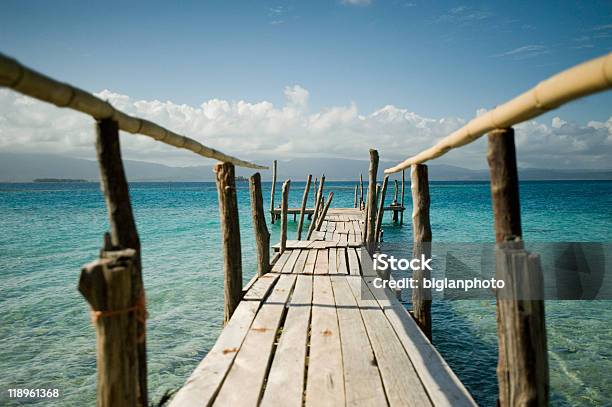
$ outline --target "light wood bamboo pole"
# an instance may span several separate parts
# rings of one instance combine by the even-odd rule
[[[545,80],[526,92],[486,113],[475,118],[462,127],[441,140],[431,148],[427,149],[395,166],[384,170],[387,175],[407,168],[414,164],[422,163],[440,156],[446,153],[450,150],[472,142],[491,130],[510,127],[515,124],[531,119],[556,108],[568,102],[585,96],[612,88],[612,53],[605,55],[572,67]]]
[[[403,218],[405,207],[404,205],[405,201],[405,197],[404,199],[405,193],[405,170],[402,170],[402,175],[401,194],[401,208],[402,208],[400,212],[400,225],[403,225]]]
[[[15,60],[0,53],[0,86],[10,88],[23,94],[55,105],[59,107],[66,107],[90,115],[96,120],[111,119],[118,123],[119,129],[129,133],[146,135],[171,146],[188,150],[205,157],[215,159],[222,162],[229,162],[237,166],[260,169],[267,169],[267,167],[251,163],[225,154],[215,149],[206,146],[190,138],[180,135],[150,121],[128,115],[116,109],[109,103],[87,92],[65,83],[60,82],[26,67]]]
[[[322,175],[320,181],[318,190],[316,196],[315,206],[309,227],[307,238],[308,241],[312,235],[315,230],[318,216],[318,213],[321,208],[321,203],[323,199],[323,192],[325,181],[325,175]]]

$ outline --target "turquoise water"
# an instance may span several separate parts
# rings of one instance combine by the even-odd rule
[[[0,184],[0,405],[15,405],[7,397],[8,387],[60,388],[63,394],[59,405],[75,406],[92,405],[95,398],[95,333],[90,323],[87,304],[76,289],[80,266],[96,258],[107,224],[104,202],[96,184]],[[222,321],[222,273],[216,188],[213,183],[135,183],[130,185],[133,206],[142,243],[144,275],[149,310],[148,341],[149,378],[151,399],[156,401],[166,390],[179,387],[216,340]],[[608,302],[549,301],[546,307],[553,405],[612,405],[612,388],[609,377],[612,367],[612,311]],[[527,182],[520,185],[525,239],[533,241],[612,241],[612,182]],[[433,305],[433,341],[481,405],[494,405],[496,396],[496,361],[495,304],[489,301],[439,301]],[[434,240],[451,242],[484,242],[493,240],[493,231],[488,183],[438,182],[431,185],[431,217]],[[253,231],[251,227],[247,183],[238,185],[245,282],[255,271]],[[384,222],[385,242],[411,241],[409,207],[404,227],[395,226],[388,217]],[[327,183],[335,193],[334,206],[353,206],[353,183]],[[291,206],[299,206],[304,183],[292,183]],[[278,241],[279,224],[271,225],[272,242]],[[264,204],[268,208],[269,186],[264,184]],[[296,223],[289,222],[289,237],[295,236]]]

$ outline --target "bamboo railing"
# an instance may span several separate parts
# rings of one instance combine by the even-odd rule
[[[109,103],[91,94],[73,86],[55,80],[26,67],[15,60],[0,53],[0,86],[10,88],[23,94],[55,105],[59,107],[66,107],[89,115],[97,120],[110,119],[118,123],[119,129],[134,134],[141,134],[175,147],[188,150],[205,157],[215,159],[222,162],[228,162],[238,166],[259,169],[267,169],[267,167],[241,160],[204,145],[195,140],[176,133],[150,121],[128,115],[116,109]]]
[[[502,105],[488,112],[473,119],[464,126],[441,140],[433,146],[409,158],[393,167],[386,169],[384,174],[391,174],[441,156],[452,149],[471,143],[493,129],[505,128],[538,116],[546,112],[554,109],[570,101],[595,93],[612,88],[612,53],[603,56],[578,65],[557,74],[541,82],[536,86]]]

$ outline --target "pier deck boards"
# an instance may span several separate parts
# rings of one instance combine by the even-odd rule
[[[214,346],[172,401],[171,406],[314,406],[428,406],[474,406],[473,399],[437,351],[431,344],[393,293],[372,287],[373,271],[362,268],[360,247],[364,212],[351,208],[336,208],[329,211],[314,241],[287,241],[287,250],[276,260],[271,272],[257,279],[250,285],[237,309]]]

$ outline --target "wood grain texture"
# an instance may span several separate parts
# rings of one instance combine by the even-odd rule
[[[289,194],[291,180],[286,180],[282,186],[281,214],[281,224],[280,247],[280,253],[283,253],[285,251],[287,238],[287,213]]]
[[[255,173],[250,179],[250,191],[251,211],[257,250],[257,274],[260,276],[266,273],[270,270],[270,235],[266,224],[263,206],[263,200],[261,182],[261,177],[259,173]]]
[[[142,267],[140,242],[132,210],[128,184],[123,165],[120,145],[118,124],[111,120],[102,120],[96,123],[96,149],[100,173],[100,185],[105,198],[109,219],[111,242],[115,249],[131,249],[135,250],[133,279],[132,288],[136,297],[142,297],[145,302],[145,293],[142,275]],[[137,321],[138,350],[139,404],[145,407],[148,402],[147,379],[146,334],[146,318]]]
[[[544,304],[542,300],[524,299],[500,299],[498,291],[497,310],[497,323],[499,354],[497,370],[499,390],[499,405],[503,407],[518,405],[544,406],[549,404],[549,376],[547,354],[547,343],[545,327]],[[510,129],[499,129],[489,134],[488,138],[489,144],[487,157],[490,170],[492,199],[495,221],[495,235],[502,254],[507,246],[517,249],[522,249],[519,190],[514,139],[514,131]],[[506,286],[513,287],[508,283],[518,280],[526,266],[520,267],[516,262],[500,261],[498,256],[496,271],[506,282]],[[535,274],[539,272],[539,261],[537,267],[533,266]]]
[[[137,312],[132,283],[135,272],[134,268],[136,253],[132,248],[121,251],[103,252],[103,257],[87,265],[82,269],[79,282],[79,290],[91,306],[96,335],[97,395],[97,406],[102,407],[124,406],[131,407],[142,405],[139,401],[138,380]]]
[[[373,252],[376,240],[376,219],[377,209],[376,200],[377,196],[376,191],[376,183],[379,159],[377,150],[371,149],[370,153],[369,176],[368,193],[366,211],[367,212],[366,219],[366,235],[364,241],[369,252]]]
[[[297,230],[297,240],[301,240],[301,237],[304,220],[305,212],[308,200],[308,198],[312,177],[309,173],[306,183],[303,195],[302,200],[300,211],[300,215]]]
[[[341,346],[336,309],[331,283],[329,276],[315,276],[313,286],[313,298],[310,352],[306,386],[305,405],[314,407],[325,406],[335,407],[345,405],[343,365]],[[325,258],[327,264],[327,256],[321,256],[321,252],[317,258]]]
[[[242,293],[242,265],[240,236],[239,217],[235,181],[235,172],[233,164],[229,163],[223,163],[215,165],[214,170],[216,176],[216,180],[218,196],[222,241],[224,260],[224,324],[228,322],[240,301]]]
[[[427,258],[431,258],[431,244],[432,236],[429,213],[430,205],[430,201],[428,177],[428,169],[426,165],[422,164],[412,166],[411,177],[411,186],[413,205],[412,221],[413,225],[413,258],[419,258],[423,255]],[[431,289],[423,288],[423,281],[430,278],[430,274],[429,270],[413,270],[413,279],[419,282],[419,288],[412,289],[412,309],[414,318],[427,337],[431,340],[432,331],[431,322]]]

